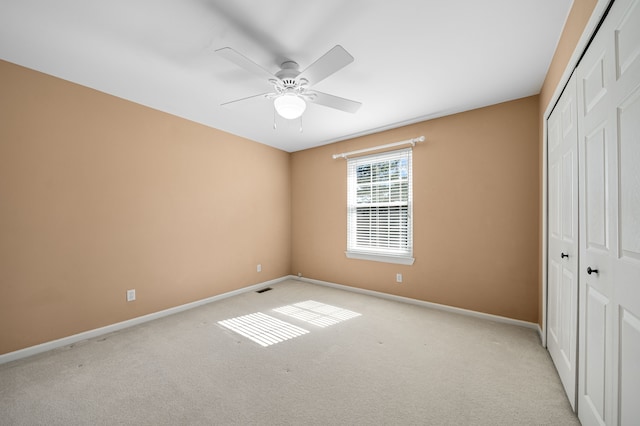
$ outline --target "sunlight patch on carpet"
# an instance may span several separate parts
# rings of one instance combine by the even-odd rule
[[[361,315],[360,313],[314,301],[310,300],[294,304],[274,309],[274,311],[309,323],[321,327],[326,327]]]
[[[309,331],[265,314],[259,312],[217,322],[218,324],[243,336],[265,347],[309,333]]]

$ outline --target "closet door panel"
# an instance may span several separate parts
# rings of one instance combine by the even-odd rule
[[[636,88],[635,92],[630,95],[618,108],[618,113],[620,153],[620,182],[619,187],[620,215],[619,238],[620,242],[621,256],[632,261],[640,261],[640,88]]]
[[[578,415],[583,425],[602,425],[613,424],[613,367],[611,360],[613,353],[613,312],[612,275],[605,272],[616,247],[616,233],[613,220],[616,215],[611,184],[615,179],[617,155],[614,117],[611,113],[611,89],[614,84],[615,76],[611,37],[604,35],[604,24],[577,68],[579,113],[578,118],[579,160],[579,185],[580,201],[579,210],[580,232],[579,309]],[[597,269],[599,273],[587,273],[587,268]]]
[[[583,425],[600,425],[611,424],[613,384],[611,359],[613,351],[612,275],[608,271],[612,252],[612,240],[611,218],[615,216],[610,199],[609,184],[612,178],[612,159],[616,157],[614,141],[610,138],[604,124],[592,130],[591,134],[581,138],[581,211],[581,231],[580,303],[578,412]],[[585,273],[586,268],[598,269],[598,273]]]
[[[619,156],[616,193],[618,213],[617,233],[618,247],[611,272],[614,276],[614,300],[616,312],[614,348],[617,352],[613,359],[615,371],[615,417],[618,424],[637,424],[640,417],[640,336],[640,0],[618,0],[612,8],[616,77],[616,82],[612,92],[615,113]]]
[[[578,162],[576,80],[572,77],[548,121],[548,131],[549,149],[548,162],[549,178],[548,182],[549,246],[547,263],[549,266],[547,280],[548,285],[547,326],[548,336],[547,347],[558,372],[571,406],[575,408],[577,379],[577,355],[578,243]]]
[[[561,270],[558,260],[550,259],[549,263],[548,282],[548,313],[547,324],[550,341],[551,340],[557,344],[561,339],[559,327],[559,305],[560,272]]]
[[[585,377],[589,380],[581,384],[583,391],[583,403],[587,404],[587,408],[600,423],[604,423],[605,413],[605,399],[609,396],[606,391],[606,382],[605,378],[606,364],[607,322],[610,300],[592,287],[586,287],[585,325],[587,331],[584,338],[586,347],[584,363],[586,370],[593,372]]]
[[[580,107],[578,118],[580,189],[580,300],[578,413],[583,425],[597,424],[616,425],[637,424],[640,414],[640,276],[640,0],[616,0],[578,68],[578,100]]]
[[[598,127],[590,135],[586,136],[584,145],[585,157],[584,166],[586,179],[584,183],[586,191],[584,195],[586,203],[585,219],[585,242],[588,248],[605,252],[609,251],[608,225],[607,186],[608,164],[605,127]]]
[[[637,1],[630,4],[623,17],[619,22],[615,31],[615,39],[616,69],[618,78],[622,78],[629,70],[638,64],[640,56],[639,42],[640,40],[640,27],[638,24],[640,21],[640,8]]]
[[[562,356],[561,362],[564,362],[564,368],[572,373],[572,386],[575,388],[577,378],[576,373],[576,358],[577,342],[576,338],[577,330],[573,331],[577,320],[577,279],[572,267],[563,267],[562,270],[560,290],[561,291],[560,304],[564,307],[561,312],[561,330],[563,330],[559,342],[559,349]]]
[[[616,263],[616,298],[619,302],[619,344],[618,387],[617,387],[619,403],[618,407],[620,424],[632,424],[640,419],[640,344],[640,85],[627,96],[617,109],[618,117],[620,161],[619,168],[619,225],[618,229],[619,249],[619,259]]]
[[[561,222],[560,218],[561,212],[560,205],[561,207],[560,198],[560,168],[558,162],[555,162],[549,165],[549,190],[548,194],[549,198],[549,229],[550,237],[559,241],[561,237],[560,235],[561,231],[560,226]],[[555,257],[552,257],[553,261],[555,261]]]
[[[568,244],[572,245],[577,242],[577,204],[573,201],[578,199],[576,198],[577,184],[577,149],[571,149],[564,153],[562,157],[562,192],[563,196],[561,202],[562,226],[562,240]],[[576,137],[574,132],[573,139],[575,141]]]
[[[637,400],[640,396],[640,367],[639,363],[640,357],[640,318],[621,306],[620,313],[620,349],[619,386],[618,392],[619,404],[619,424],[626,425],[636,424],[640,418],[640,405]]]
[[[589,115],[598,105],[602,105],[601,102],[607,93],[606,86],[606,71],[605,67],[608,54],[603,49],[598,57],[592,58],[587,71],[581,78],[582,109],[584,115]]]

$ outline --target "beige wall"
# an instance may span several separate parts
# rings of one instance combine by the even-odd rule
[[[45,75],[0,60],[0,354],[287,275],[290,269],[290,202],[289,157],[287,153]],[[138,301],[126,303],[126,289],[136,288]],[[256,263],[262,263],[263,273],[256,273]]]
[[[539,116],[539,131],[540,135],[539,146],[539,166],[540,174],[539,199],[542,200],[543,192],[542,193],[543,150],[544,136],[543,132],[544,114],[549,105],[553,101],[552,97],[561,82],[562,77],[590,18],[599,0],[574,0],[573,4],[566,22],[540,93]],[[542,289],[543,282],[542,269],[542,216],[540,216],[539,249],[539,296],[539,321],[541,325],[542,317],[543,296]]]
[[[538,271],[537,252],[539,207],[538,198],[538,97],[535,96],[420,123],[376,134],[292,154],[291,169],[292,195],[292,272],[311,278],[529,321],[538,321]],[[414,148],[414,265],[406,266],[346,258],[346,161],[332,159],[332,154],[413,138],[424,134],[426,142]],[[397,272],[403,273],[404,283],[396,284],[395,278]]]
[[[1,61],[0,65],[0,354],[81,332],[300,271],[304,276],[529,321],[541,321],[541,221],[542,119],[549,103],[597,0],[575,0],[540,95],[408,126],[291,155],[247,140]],[[332,160],[331,154],[410,138],[424,134],[428,141],[414,149],[414,187],[415,265],[405,266],[346,259],[346,172],[344,160]],[[127,304],[124,291],[135,287],[139,300]],[[404,284],[395,284],[395,273],[404,273]],[[256,263],[263,265],[263,273],[256,273]],[[242,159],[242,168],[231,162]]]

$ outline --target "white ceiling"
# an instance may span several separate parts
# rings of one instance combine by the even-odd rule
[[[540,93],[539,92],[573,0],[144,0],[0,0],[0,58],[290,152],[292,152],[376,131]],[[274,116],[271,101],[264,99],[221,108],[220,103],[272,90],[269,84],[214,53],[215,49],[230,46],[275,74],[283,60],[294,60],[304,69],[338,43],[356,58],[354,62],[313,87],[321,91],[363,103],[355,115],[310,103],[302,118],[303,132],[299,132],[300,121],[277,118],[277,130],[273,129]]]

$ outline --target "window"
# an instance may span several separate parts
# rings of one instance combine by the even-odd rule
[[[413,264],[412,229],[412,150],[409,148],[347,160],[348,176],[348,228],[347,257],[395,263]]]

